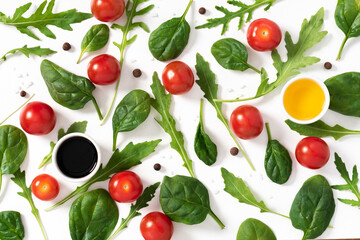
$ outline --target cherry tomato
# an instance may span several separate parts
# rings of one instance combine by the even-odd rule
[[[152,212],[143,217],[143,218],[140,224],[140,229],[141,233],[145,240],[170,240],[172,236],[173,232],[173,225],[171,220],[164,214],[160,212]]]
[[[27,104],[22,110],[20,114],[20,123],[23,130],[30,134],[37,135],[43,135],[47,134],[51,132],[55,126],[56,122],[56,118],[54,110],[48,105],[42,102],[35,101]]]
[[[164,68],[162,75],[162,78],[163,84],[165,88],[168,92],[172,94],[177,95],[183,94],[189,91],[192,87],[194,83],[194,76],[192,71],[188,65],[183,62],[179,61],[175,61],[170,63]]]
[[[264,123],[263,124],[263,119],[260,112],[257,108],[250,105],[242,105],[237,108],[233,111],[231,115],[230,120],[231,125],[234,132],[239,138],[244,139],[249,139],[257,137],[262,132]]]
[[[274,22],[268,19],[263,18],[255,20],[251,23],[247,31],[247,39],[248,43],[254,50],[261,51],[270,51],[276,48],[280,43],[282,38],[282,34],[280,29],[278,25]]]
[[[140,196],[143,190],[143,186],[141,180],[138,175],[133,172],[129,171],[122,171],[124,172],[119,172],[112,177],[109,182],[109,192],[112,198],[116,201],[122,203],[129,203],[134,201],[138,199]]]
[[[31,184],[31,190],[34,195],[39,199],[44,201],[48,201],[53,199],[56,198],[59,192],[59,185],[57,180],[53,177],[47,174],[41,174],[34,178]]]
[[[91,11],[95,18],[99,20],[99,21],[108,22],[112,22],[118,19],[123,15],[125,8],[125,4],[124,0],[92,0],[91,3]]]
[[[88,76],[91,81],[95,84],[102,85],[108,85],[113,83],[118,80],[119,76],[120,78],[121,69],[119,61],[114,57],[110,55],[106,54],[102,54],[93,58],[89,63],[87,69]]]
[[[330,151],[328,146],[326,142],[319,138],[315,137],[306,137],[299,142],[296,147],[295,153],[297,161],[303,166],[312,169],[318,169],[325,165],[328,161],[330,156]]]

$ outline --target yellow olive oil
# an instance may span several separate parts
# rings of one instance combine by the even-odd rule
[[[313,119],[320,114],[324,107],[325,101],[325,94],[323,90],[319,84],[312,80],[307,78],[303,78],[298,80],[291,83],[285,91],[283,98],[283,103],[286,111],[289,115],[298,120],[304,121]]]

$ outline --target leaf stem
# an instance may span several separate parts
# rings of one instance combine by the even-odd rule
[[[266,121],[265,125],[268,137],[268,141],[271,141],[272,139],[271,133],[269,125],[268,121],[267,123]]]
[[[247,66],[251,69],[259,74],[261,74],[261,71],[253,66],[247,63]]]
[[[94,105],[99,118],[101,121],[103,118],[103,117],[99,107],[94,97],[92,100],[92,101]]]
[[[348,37],[349,36],[345,36],[345,38],[343,40],[338,53],[336,60],[340,60],[342,52],[344,48],[346,41],[347,43]]]
[[[81,51],[81,53],[77,61],[77,64],[79,64],[83,55],[85,52],[83,51]]]
[[[222,229],[226,228],[225,227],[225,226],[222,222],[210,208],[209,210],[209,214],[216,222],[220,227]]]
[[[253,97],[241,99],[237,98],[237,99],[226,100],[222,99],[214,99],[214,102],[224,102],[229,103],[240,102],[252,100],[259,98],[261,96],[255,96]]]
[[[14,111],[9,115],[1,122],[0,121],[0,125],[1,125],[14,114],[19,110],[32,99],[35,95],[36,94],[32,94],[25,102]]]
[[[193,0],[190,0],[185,11],[182,16],[182,18],[186,18],[185,17],[193,2]]]
[[[75,196],[81,193],[82,192],[78,192],[77,190],[78,188],[69,195],[54,205],[44,210],[46,211],[50,211],[60,206]]]
[[[204,101],[202,98],[200,101],[200,123],[202,127],[203,125],[203,105]]]
[[[114,239],[119,232],[127,227],[127,223],[135,216],[132,215],[136,213],[136,211],[131,214],[129,214],[125,220],[121,222],[120,227],[119,225],[118,229],[107,239],[110,240]]]

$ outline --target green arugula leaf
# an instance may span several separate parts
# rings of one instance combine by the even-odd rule
[[[122,40],[120,44],[115,42],[112,43],[119,48],[120,52],[120,67],[122,68],[124,62],[125,48],[131,44],[137,39],[137,34],[128,39],[129,32],[138,27],[142,28],[145,32],[149,33],[150,31],[147,25],[143,22],[134,22],[134,17],[144,15],[153,9],[154,5],[152,4],[141,9],[137,10],[138,6],[143,3],[150,1],[148,0],[127,0],[126,7],[125,11],[127,18],[126,24],[122,26],[114,23],[111,27],[113,29],[120,29],[123,33]],[[111,103],[100,125],[103,125],[109,116],[113,106],[116,98],[121,77],[117,81],[113,98]]]
[[[239,200],[240,203],[244,203],[250,205],[251,205],[260,209],[260,212],[267,212],[271,213],[276,214],[283,217],[288,218],[288,217],[279,213],[277,213],[271,210],[267,207],[263,201],[257,201],[255,197],[251,191],[246,185],[242,179],[236,177],[230,172],[226,169],[225,168],[221,168],[222,177],[223,177],[225,185],[225,191],[235,198]]]
[[[346,204],[348,204],[352,206],[360,206],[360,193],[359,189],[357,185],[359,181],[358,173],[356,164],[354,165],[352,173],[352,179],[350,179],[348,171],[347,171],[345,163],[342,160],[336,152],[335,155],[335,164],[337,169],[341,176],[346,182],[346,184],[340,185],[333,185],[332,188],[340,191],[349,190],[356,196],[357,200],[342,199],[338,198],[338,200]]]
[[[114,174],[118,172],[127,170],[132,167],[141,164],[141,160],[149,155],[155,151],[155,149],[161,140],[153,140],[155,141],[145,142],[139,143],[134,145],[131,141],[120,153],[117,148],[113,154],[105,167],[101,164],[99,169],[95,175],[92,178],[82,185],[78,187],[70,194],[62,200],[57,203],[51,207],[46,209],[47,212],[63,204],[75,196],[82,193],[86,192],[90,186],[97,182],[108,180],[112,174]]]
[[[41,57],[41,56],[53,54],[58,52],[52,50],[48,48],[40,48],[40,46],[28,48],[27,45],[25,45],[21,48],[16,48],[11,50],[4,54],[2,58],[0,60],[6,61],[7,60],[7,56],[11,54],[15,54],[17,52],[23,53],[28,59],[30,54],[36,55]]]
[[[68,129],[66,133],[63,128],[59,129],[58,134],[58,140],[59,140],[64,136],[71,133],[77,132],[81,133],[85,133],[87,125],[87,121],[84,121],[80,122],[74,122]],[[50,150],[49,154],[46,155],[41,163],[38,168],[39,169],[41,168],[52,161],[52,155],[55,144],[52,140],[50,143]]]
[[[5,240],[20,240],[24,239],[25,234],[23,225],[21,220],[21,216],[19,212],[13,211],[2,211],[4,212],[0,212],[0,239]]]
[[[313,123],[304,125],[305,124],[300,124],[290,121],[292,120],[287,119],[285,122],[291,129],[297,132],[301,135],[308,136],[318,137],[320,138],[330,136],[337,140],[347,135],[359,135],[360,131],[352,130],[347,129],[337,124],[334,126],[330,126],[324,122],[320,120],[317,121]]]
[[[240,30],[245,22],[251,21],[253,13],[256,9],[264,5],[267,5],[264,10],[267,11],[273,4],[277,0],[255,0],[254,4],[248,5],[239,0],[228,0],[228,4],[241,8],[238,11],[232,12],[224,7],[216,6],[216,9],[224,14],[224,16],[219,18],[207,19],[207,23],[196,27],[196,29],[207,28],[211,28],[216,27],[220,25],[224,25],[223,26],[221,34],[222,35],[228,30],[228,26],[231,20],[238,17],[240,18],[238,26],[238,30]],[[245,20],[245,15],[247,16]]]
[[[120,225],[116,231],[110,236],[108,240],[110,240],[114,239],[119,232],[127,227],[127,225],[131,219],[141,215],[141,214],[139,210],[148,206],[148,202],[149,202],[154,198],[155,194],[155,192],[160,184],[160,182],[158,182],[146,188],[145,189],[142,194],[137,200],[135,204],[131,204],[131,206],[130,211],[128,215],[125,219],[123,218]]]
[[[45,240],[47,239],[45,231],[42,223],[40,217],[39,212],[34,203],[30,186],[28,187],[27,188],[25,176],[25,171],[21,171],[19,168],[14,174],[14,177],[10,179],[16,184],[23,190],[22,192],[18,192],[18,196],[19,195],[25,198],[29,203],[31,207],[32,211],[31,210],[32,213],[35,217],[41,229],[43,236]]]
[[[204,93],[204,96],[215,109],[217,113],[217,116],[224,125],[237,146],[249,164],[252,169],[255,170],[253,166],[239,142],[237,140],[235,136],[230,129],[229,124],[222,112],[222,104],[219,102],[214,102],[217,97],[218,85],[215,81],[215,74],[210,70],[209,63],[205,61],[203,57],[197,52],[196,59],[196,66],[195,66],[199,80],[196,80],[196,82]]]
[[[164,131],[170,135],[171,139],[170,146],[179,153],[182,158],[184,162],[184,166],[192,177],[196,177],[193,170],[192,161],[189,157],[185,148],[183,134],[176,129],[176,123],[174,119],[170,113],[171,99],[172,94],[166,94],[164,86],[161,83],[156,72],[154,72],[153,77],[153,82],[151,86],[152,91],[154,95],[155,99],[152,99],[151,104],[156,111],[161,115],[162,120],[156,120],[159,124],[164,130]]]
[[[33,27],[38,29],[41,33],[50,38],[56,39],[56,37],[52,31],[46,25],[53,25],[62,29],[72,31],[70,24],[79,23],[83,21],[92,17],[94,15],[87,13],[77,12],[76,8],[67,11],[54,14],[52,11],[54,7],[55,0],[50,0],[48,5],[46,0],[40,4],[40,5],[36,10],[30,17],[26,18],[23,17],[23,14],[28,11],[28,10],[32,4],[31,2],[17,8],[12,18],[8,17],[4,14],[0,12],[0,20],[3,24],[16,27],[20,32],[29,36],[35,39],[40,40],[28,27]],[[48,6],[44,12],[46,4]]]

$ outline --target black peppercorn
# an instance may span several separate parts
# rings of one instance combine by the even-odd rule
[[[67,42],[64,43],[62,49],[63,47],[63,50],[67,51],[71,49],[71,45]]]
[[[326,70],[327,68],[328,70],[332,68],[332,64],[329,62],[325,62],[324,66]]]
[[[200,7],[202,8],[199,8],[199,13],[202,14],[202,15],[206,13],[206,9],[204,7]]]
[[[133,72],[133,76],[137,78],[138,78],[142,75],[142,71],[139,69],[134,69]]]
[[[154,164],[154,170],[159,171],[161,169],[161,165],[159,163],[155,163],[157,164]]]
[[[230,150],[230,154],[234,156],[235,156],[239,153],[239,149],[236,147],[232,147]]]
[[[20,95],[21,97],[25,97],[27,95],[26,91],[22,90],[20,93]]]

